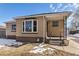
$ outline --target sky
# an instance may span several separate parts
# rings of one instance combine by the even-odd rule
[[[21,16],[25,16],[35,14],[43,13],[56,12],[69,11],[73,11],[77,6],[78,8],[78,4],[66,3],[0,3],[0,25],[4,25],[4,22],[11,20],[13,20],[13,17]]]

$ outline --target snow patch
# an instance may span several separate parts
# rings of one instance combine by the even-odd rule
[[[48,45],[43,44],[39,44],[39,47],[43,47]]]
[[[0,38],[0,47],[7,46],[14,46],[18,45],[16,46],[22,45],[22,42],[16,42],[16,40],[10,39],[4,39]]]
[[[79,37],[79,34],[74,34],[73,36]]]
[[[41,53],[47,49],[39,47],[36,48],[37,47],[33,48],[30,52],[35,53]]]
[[[0,48],[6,47],[4,45],[0,45]]]
[[[34,47],[30,52],[31,53],[38,53],[43,54],[43,52],[47,50],[50,54],[52,50],[53,52],[55,49],[47,47],[45,47],[46,45],[41,44],[39,45]]]

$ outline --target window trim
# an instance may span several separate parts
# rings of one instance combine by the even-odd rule
[[[38,20],[35,19],[24,20],[23,22],[24,22],[24,25],[23,26],[24,26],[24,32],[23,29],[22,30],[23,33],[38,33]],[[25,25],[26,25],[26,21],[32,21],[32,31],[31,32],[28,32],[25,30],[26,29]],[[37,21],[37,31],[34,32],[33,30],[33,21]],[[22,27],[23,28],[23,27]]]

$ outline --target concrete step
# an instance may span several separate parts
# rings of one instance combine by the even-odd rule
[[[60,45],[62,42],[62,40],[49,40],[49,43],[55,45]]]

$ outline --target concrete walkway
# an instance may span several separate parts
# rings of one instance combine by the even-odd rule
[[[73,40],[72,37],[68,37],[69,43],[69,45],[67,46],[60,46],[50,45],[53,47],[57,49],[65,51],[71,53],[78,55],[79,55],[79,43]]]

